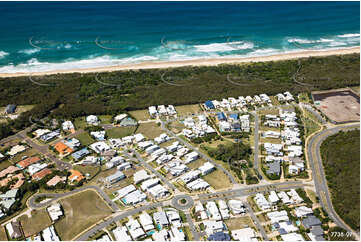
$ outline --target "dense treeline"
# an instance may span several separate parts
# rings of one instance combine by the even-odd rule
[[[336,211],[345,222],[352,228],[359,231],[360,225],[360,130],[353,130],[355,131],[341,132],[329,137],[322,143],[321,148],[322,159],[326,175],[332,198],[332,202]]]
[[[350,54],[352,55],[304,58],[299,61],[291,60],[272,62],[265,62],[237,65],[224,65],[204,67],[184,67],[164,69],[154,69],[108,72],[96,74],[92,73],[84,74],[75,73],[69,74],[60,74],[37,77],[22,77],[0,78],[0,106],[4,106],[10,103],[20,104],[35,104],[37,108],[22,114],[20,118],[10,123],[12,131],[0,125],[0,139],[30,124],[29,117],[32,116],[36,120],[48,115],[50,111],[53,117],[73,118],[89,114],[114,114],[119,112],[145,108],[151,105],[166,104],[180,105],[198,103],[210,99],[218,99],[229,96],[252,95],[263,93],[271,95],[288,90],[295,93],[319,89],[328,89],[355,85],[359,85],[360,73],[359,62],[359,54]],[[313,87],[296,84],[292,78],[299,66],[302,66],[296,78],[303,82],[312,84]]]

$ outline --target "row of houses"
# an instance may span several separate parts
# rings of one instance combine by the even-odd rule
[[[172,116],[177,114],[175,107],[172,105],[168,105],[167,107],[164,105],[159,105],[156,107],[157,106],[152,106],[148,107],[148,111],[150,116],[153,118],[157,117],[158,116]]]
[[[291,190],[287,192],[283,191],[277,193],[274,191],[270,191],[269,196],[268,194],[268,199],[261,193],[257,193],[254,198],[254,200],[258,207],[263,211],[275,209],[278,208],[274,205],[276,205],[280,202],[286,205],[290,205],[293,204],[293,205],[302,203],[304,201],[303,200],[296,191],[295,189],[291,189]]]
[[[198,115],[196,120],[191,117],[187,117],[183,122],[183,123],[186,128],[182,130],[183,135],[189,139],[197,138],[198,137],[202,137],[206,135],[211,134],[216,132],[214,128],[208,124],[208,121],[205,115]]]
[[[229,117],[226,116],[224,112],[219,112],[215,115],[217,115],[217,119],[220,131],[223,132],[239,132],[241,131],[246,132],[250,132],[250,119],[248,114],[242,115],[238,115],[238,113],[232,113],[227,116]]]

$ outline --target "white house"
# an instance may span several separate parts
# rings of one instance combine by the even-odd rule
[[[90,115],[86,117],[86,122],[90,125],[97,125],[99,124],[99,120],[98,120],[97,116],[94,115]]]

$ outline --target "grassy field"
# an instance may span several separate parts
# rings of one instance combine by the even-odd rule
[[[193,104],[195,105],[188,105],[176,106],[175,108],[177,112],[177,115],[180,116],[192,114],[198,113],[202,111],[199,106],[198,104]]]
[[[31,216],[30,218],[26,215],[22,215],[19,219],[23,229],[25,237],[27,237],[35,234],[41,231],[47,227],[51,225],[52,222],[50,218],[46,209],[45,208],[40,210],[35,210],[31,212]]]
[[[151,122],[149,123],[143,123],[139,124],[138,128],[136,132],[138,133],[142,133],[145,136],[150,139],[153,139],[163,133],[165,132],[156,124],[157,123]]]
[[[184,232],[186,236],[186,240],[188,241],[192,241],[193,239],[192,233],[191,232],[189,226],[185,226],[183,227],[184,231]]]
[[[144,109],[142,110],[130,111],[129,114],[135,118],[137,120],[146,120],[150,119],[150,116],[148,110]]]
[[[0,162],[0,171],[6,168],[12,164],[7,160],[4,160]]]
[[[226,224],[228,228],[228,230],[235,230],[247,227],[254,227],[252,220],[249,216],[244,216],[246,217],[233,218],[225,221]]]
[[[99,119],[101,124],[111,124],[112,122],[112,115],[102,115],[98,116]]]
[[[74,120],[74,125],[76,129],[83,129],[88,126],[86,122],[85,117],[79,117]]]
[[[310,198],[313,203],[317,203],[317,198],[316,200],[317,195],[316,194],[313,190],[309,189],[305,189],[306,192],[308,197]]]
[[[227,175],[222,171],[218,169],[217,169],[211,173],[204,176],[203,175],[203,179],[207,182],[215,189],[224,189],[230,187],[231,185],[230,181]]]
[[[280,139],[266,138],[260,138],[259,141],[261,143],[269,143],[276,144],[280,144],[282,143]]]
[[[77,235],[81,232],[87,229],[94,224],[101,221],[104,218],[111,214],[111,210],[98,195],[95,191],[85,191],[72,196],[61,200],[60,202],[65,212],[65,218],[62,219],[55,224],[55,228],[61,239],[62,240],[71,240]]]
[[[89,178],[93,178],[98,172],[101,168],[98,166],[93,166],[89,165],[85,166],[79,165],[75,165],[77,166],[73,166],[73,169],[80,171],[84,176],[88,173],[89,174]]]
[[[130,126],[128,127],[117,127],[110,129],[106,131],[108,137],[111,138],[121,138],[127,136],[132,135],[136,129],[136,126]]]
[[[203,165],[206,161],[202,159],[198,159],[198,160],[192,162],[186,165],[191,169],[195,169],[198,168]]]
[[[82,145],[86,146],[95,142],[95,141],[90,135],[88,132],[84,132],[80,134],[75,137],[75,138],[79,140]]]
[[[5,229],[5,227],[1,226],[0,229],[0,241],[8,241],[7,235]]]
[[[276,108],[272,108],[268,109],[263,109],[258,111],[258,114],[261,115],[279,115],[279,110]]]

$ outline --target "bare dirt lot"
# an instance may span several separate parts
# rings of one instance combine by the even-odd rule
[[[354,92],[347,88],[343,89],[331,90],[330,91],[314,92],[312,94],[314,101],[318,109],[322,111],[329,119],[337,123],[343,123],[356,121],[360,121],[360,97],[354,93]]]

